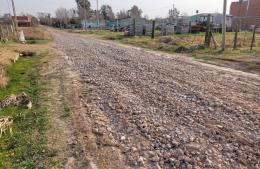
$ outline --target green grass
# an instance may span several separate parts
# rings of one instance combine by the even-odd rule
[[[26,40],[26,44],[46,44],[50,42],[50,40],[45,39],[43,40]]]
[[[70,108],[66,102],[64,100],[63,107],[63,113],[62,118],[66,118],[70,116],[71,109]]]
[[[39,101],[40,99],[40,93],[44,91],[44,86],[41,82],[39,78],[39,70],[41,66],[41,60],[40,62],[41,55],[38,56],[22,58],[15,64],[7,68],[7,76],[11,79],[5,89],[0,89],[0,100],[11,94],[18,94],[22,92],[25,92],[33,103],[33,109],[29,110],[22,106],[14,107],[7,107],[0,111],[0,115],[6,115],[14,117],[13,132],[12,137],[7,131],[0,140],[0,168],[3,169],[17,168],[18,169],[27,169],[36,168],[40,165],[40,161],[50,154],[50,150],[46,149],[45,144],[46,139],[45,135],[48,125],[48,121],[46,116],[47,108],[41,106]]]

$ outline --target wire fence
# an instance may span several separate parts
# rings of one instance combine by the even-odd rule
[[[15,33],[13,25],[9,24],[0,24],[0,38],[1,40],[6,39],[10,39],[14,37],[15,35]]]

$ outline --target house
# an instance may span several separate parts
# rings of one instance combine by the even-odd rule
[[[223,14],[219,13],[203,13],[202,14],[198,14],[198,15],[191,16],[190,20],[191,22],[191,26],[197,25],[198,24],[202,24],[206,25],[208,17],[209,14],[211,15],[211,22],[214,26],[221,27],[221,26],[223,22]],[[227,30],[230,31],[232,30],[232,16],[227,14],[226,19]]]
[[[260,26],[260,0],[239,0],[241,1],[233,2],[231,3],[230,10],[230,16],[231,14],[233,16],[232,27],[234,31],[237,27],[237,26],[241,29],[248,29],[253,25]]]
[[[83,28],[87,29],[90,28],[88,29],[95,28],[105,28],[106,26],[106,22],[103,20],[99,20],[99,25],[96,18],[95,17],[91,17],[91,18],[81,20],[81,24]]]
[[[181,16],[179,17],[178,18],[177,22],[176,31],[174,31],[178,34],[180,34],[189,33],[190,31],[190,17],[186,16]]]
[[[219,13],[204,13],[200,14],[191,16],[190,21],[191,21],[191,25],[195,25],[199,23],[207,23],[208,17],[208,15],[211,15],[211,23],[215,25],[221,25],[223,22],[223,14]],[[231,15],[227,15],[227,19],[226,24],[227,24],[227,28],[231,28],[232,26],[232,17]]]
[[[11,15],[9,14],[4,14],[4,16],[0,17],[0,23],[1,25],[12,24]]]
[[[152,31],[152,21],[144,18],[127,18],[123,19],[117,19],[115,27],[120,31],[128,31],[128,35],[151,35]]]
[[[33,17],[31,16],[17,16],[17,19],[18,27],[29,27],[33,26],[33,20],[32,22]]]

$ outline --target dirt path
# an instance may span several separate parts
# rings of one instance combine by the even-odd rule
[[[126,47],[112,43],[61,32],[53,32],[56,48],[64,53],[64,61],[57,61],[54,67],[62,71],[69,69],[69,74],[60,75],[61,82],[66,94],[65,98],[72,107],[71,121],[64,125],[72,125],[75,138],[80,145],[85,158],[88,162],[88,166],[94,168],[200,168],[259,168],[260,139],[259,135],[260,89],[259,77],[256,75],[227,70],[214,66],[210,66],[179,57],[171,57],[167,55],[151,52],[141,49]],[[69,126],[67,132],[72,132]],[[68,137],[65,132],[64,139]]]

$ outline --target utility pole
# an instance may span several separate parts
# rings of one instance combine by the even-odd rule
[[[246,16],[248,16],[249,9],[250,5],[250,0],[248,0],[247,9]]]
[[[99,28],[100,27],[99,16],[99,4],[98,0],[96,0],[97,4],[96,16],[97,18],[97,27]]]
[[[87,25],[87,13],[86,4],[86,0],[84,0],[84,23],[85,23],[84,28],[86,31]]]
[[[222,31],[222,51],[225,51],[226,35],[226,12],[227,4],[227,0],[224,0],[223,9],[223,16]]]
[[[14,20],[15,24],[14,22],[15,27],[15,31],[19,30],[18,29],[17,17],[16,12],[14,0],[11,0],[12,4],[13,12],[14,16]]]
[[[248,17],[250,5],[250,0],[248,0],[247,9],[246,13],[246,17]],[[249,20],[245,19],[245,26],[248,25],[248,21]]]

